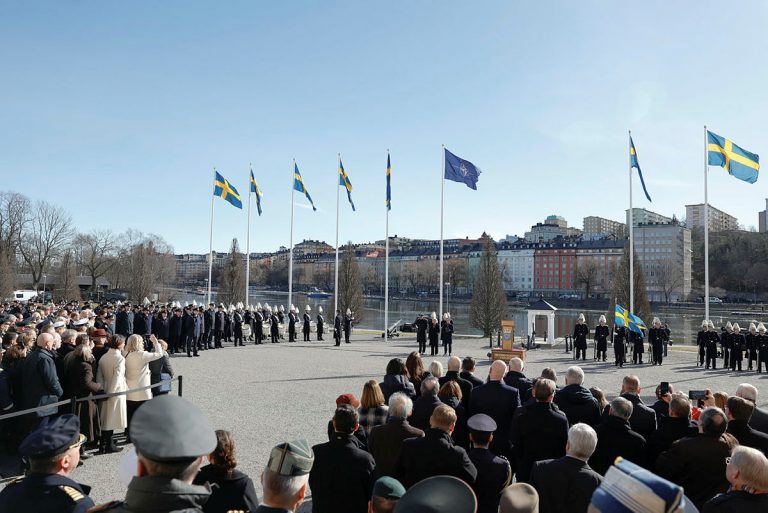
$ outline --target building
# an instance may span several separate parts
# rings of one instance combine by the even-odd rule
[[[576,271],[575,286],[579,293],[583,297],[589,296],[593,298],[609,298],[612,290],[614,277],[623,257],[623,253],[626,240],[604,239],[594,240],[585,240],[578,243],[576,251]]]
[[[635,252],[643,270],[649,300],[659,302],[673,302],[686,300],[691,291],[691,230],[678,223],[652,223],[639,225],[634,232],[634,242]]]
[[[583,239],[588,240],[594,240],[607,238],[617,240],[626,238],[626,225],[620,222],[597,216],[589,216],[584,218],[583,223]]]
[[[554,242],[538,244],[534,252],[534,292],[545,297],[550,297],[565,292],[575,293],[576,263],[576,253],[577,243],[573,241],[566,241],[562,240]]]
[[[632,219],[633,227],[636,227],[641,224],[660,223],[668,223],[673,222],[671,218],[662,215],[642,208],[632,208]],[[630,223],[630,212],[628,208],[626,211],[626,226],[628,230]]]
[[[766,200],[766,210],[762,211],[758,213],[759,219],[759,232],[764,233],[768,232],[768,197]]]
[[[580,229],[569,227],[567,222],[563,217],[555,215],[550,215],[545,219],[543,223],[538,223],[532,226],[530,231],[524,233],[524,238],[529,242],[546,242],[551,241],[559,237],[563,238],[580,236],[582,232]]]
[[[709,204],[708,206],[709,228],[710,231],[730,231],[739,229],[737,218],[718,209]],[[686,205],[686,223],[689,228],[704,228],[704,203],[698,204]]]
[[[528,243],[524,241],[516,241],[512,243],[503,242],[499,244],[497,255],[500,266],[504,271],[504,287],[507,292],[518,293],[529,293],[533,290],[534,282],[534,256],[536,244]]]

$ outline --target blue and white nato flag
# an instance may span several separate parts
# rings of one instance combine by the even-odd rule
[[[448,149],[444,149],[445,155],[445,163],[444,178],[453,181],[466,184],[471,189],[476,190],[479,177],[481,172],[475,165],[468,161],[458,157],[450,152]]]

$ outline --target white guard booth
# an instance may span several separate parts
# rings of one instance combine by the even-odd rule
[[[547,338],[546,343],[553,345],[555,340],[555,313],[558,309],[542,299],[539,299],[528,306],[527,321],[527,329],[532,331],[532,327],[535,326],[534,321],[537,316],[547,316]]]

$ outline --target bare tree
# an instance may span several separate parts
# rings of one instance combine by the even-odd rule
[[[585,292],[585,299],[589,299],[592,291],[596,284],[598,276],[598,267],[594,259],[590,258],[585,260],[579,261],[576,274],[577,284],[584,286]]]
[[[609,304],[609,319],[613,317],[615,303],[617,303],[628,310],[630,308],[629,277],[629,247],[627,242],[624,248],[624,253],[621,261],[614,276],[612,295]],[[634,312],[631,312],[646,322],[650,314],[650,305],[648,299],[644,275],[642,267],[635,253],[634,258]]]
[[[106,275],[117,264],[117,259],[114,254],[116,247],[116,238],[110,230],[94,230],[87,234],[79,234],[75,240],[77,260],[82,270],[88,273],[91,279],[91,288],[95,290],[98,279]]]
[[[656,280],[657,284],[661,289],[664,295],[666,303],[669,303],[672,294],[682,286],[683,280],[681,265],[676,265],[674,261],[670,259],[665,259],[660,261],[655,270],[656,274]]]
[[[245,291],[244,263],[245,255],[240,252],[237,238],[233,238],[229,253],[223,267],[217,295],[218,301],[226,305],[244,301]]]
[[[18,252],[31,275],[33,287],[36,289],[46,270],[53,260],[60,256],[72,240],[74,233],[71,227],[71,217],[63,208],[39,200],[19,236]]]
[[[60,261],[57,270],[57,280],[54,297],[59,300],[81,300],[80,293],[79,283],[76,260],[71,250],[66,252]]]
[[[503,286],[503,276],[498,260],[494,241],[489,237],[485,237],[480,261],[474,282],[473,294],[470,306],[470,317],[472,326],[483,330],[483,335],[492,338],[494,332],[499,330],[501,326],[501,320],[506,317],[508,308],[506,296]]]
[[[363,318],[363,303],[361,274],[351,242],[345,247],[339,268],[339,289],[338,293],[339,309],[343,314],[349,308],[354,314],[356,323],[359,323]]]
[[[10,192],[0,192],[0,296],[7,297],[14,290],[16,273],[16,256],[20,236],[29,218],[30,200],[21,194]]]

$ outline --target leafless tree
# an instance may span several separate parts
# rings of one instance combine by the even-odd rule
[[[483,335],[492,338],[494,332],[499,330],[501,326],[501,320],[506,317],[508,309],[506,294],[503,287],[503,276],[498,260],[494,241],[489,237],[485,237],[483,244],[483,250],[474,283],[472,300],[470,306],[470,318],[472,326],[483,330]]]
[[[350,241],[344,249],[339,268],[339,285],[338,298],[339,304],[338,306],[343,315],[349,308],[353,313],[355,318],[355,322],[358,323],[363,319],[363,302],[361,273],[356,259],[354,250]]]
[[[94,230],[86,234],[80,234],[76,237],[75,242],[76,254],[78,263],[83,271],[91,278],[91,289],[95,290],[98,279],[104,276],[117,264],[118,260],[115,255],[116,245],[116,236],[109,230]]]
[[[28,220],[30,211],[30,200],[21,194],[10,192],[0,192],[0,296],[6,297],[14,290],[16,271],[16,259],[17,249],[21,234]]]
[[[57,300],[80,300],[80,291],[76,260],[72,250],[65,252],[58,265],[56,274],[57,278],[54,296]]]
[[[577,268],[576,277],[577,283],[584,286],[585,292],[585,299],[589,299],[592,291],[596,284],[598,276],[598,267],[594,259],[590,258],[585,260],[580,261]]]
[[[218,301],[226,305],[233,304],[244,301],[245,293],[245,288],[244,265],[245,255],[240,252],[236,237],[232,242],[229,253],[223,266],[217,296]]]
[[[609,319],[613,318],[614,308],[616,303],[627,309],[630,309],[629,276],[629,247],[627,242],[624,249],[624,254],[615,274],[608,312],[610,313]],[[634,312],[632,312],[646,322],[650,314],[650,304],[648,299],[643,270],[635,253],[634,258]]]
[[[62,208],[43,201],[37,201],[29,219],[19,235],[18,252],[21,256],[26,268],[31,274],[33,287],[37,289],[43,275],[53,260],[61,256],[65,249],[72,241],[74,234],[71,224],[71,216]]]
[[[664,295],[666,302],[669,303],[671,296],[675,291],[679,290],[683,283],[683,278],[681,265],[677,265],[670,259],[665,259],[660,261],[655,270],[657,284],[661,289]]]

